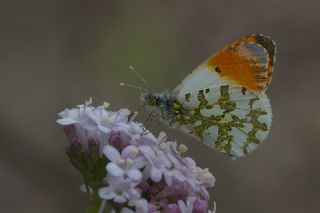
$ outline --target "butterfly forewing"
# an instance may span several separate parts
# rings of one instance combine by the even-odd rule
[[[219,86],[224,85],[241,86],[254,93],[257,94],[265,90],[271,79],[275,57],[275,42],[270,37],[262,35],[253,34],[237,40],[229,44],[211,56],[198,67],[188,76],[183,81],[174,91],[181,95],[189,92],[202,89],[212,85]]]
[[[245,91],[240,87],[226,85],[217,87],[213,86],[182,96],[178,96],[177,99],[183,109],[178,120],[179,125],[182,130],[194,136],[207,145],[215,150],[229,154],[236,157],[240,157],[254,150],[265,138],[269,131],[271,123],[271,108],[268,100],[265,94],[257,95],[249,91]]]

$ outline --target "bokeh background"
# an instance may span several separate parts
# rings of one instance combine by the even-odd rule
[[[120,81],[142,86],[141,82],[127,67],[132,64],[147,80],[155,92],[172,89],[194,68],[212,53],[231,41],[251,33],[261,33],[269,35],[276,40],[278,47],[277,60],[273,80],[267,92],[273,106],[274,120],[270,135],[259,149],[244,159],[233,161],[218,153],[208,149],[194,139],[176,131],[170,136],[189,146],[190,154],[200,166],[210,168],[217,180],[216,185],[211,192],[212,198],[217,201],[217,213],[268,213],[272,212],[309,213],[320,212],[320,169],[319,142],[320,112],[320,62],[319,58],[320,18],[320,2],[316,0],[253,0],[231,1],[223,0],[201,1],[159,1],[153,0],[115,1],[61,0],[44,1],[0,0],[0,129],[1,134],[0,163],[0,212],[35,212],[58,213],[83,212],[88,198],[78,190],[83,179],[69,162],[65,152],[67,140],[62,130],[55,122],[57,118],[56,114],[65,108],[77,105],[92,96],[96,105],[108,100],[112,109],[127,107],[133,111],[139,107],[139,91],[119,86]],[[142,112],[137,120],[144,121],[146,113]],[[163,126],[158,126],[154,134],[161,130],[169,131]]]

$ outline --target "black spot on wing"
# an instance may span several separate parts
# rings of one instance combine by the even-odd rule
[[[245,95],[247,90],[245,87],[242,87],[241,92],[244,96]]]
[[[189,93],[185,94],[185,98],[186,102],[190,102],[190,99],[191,95],[192,94]]]
[[[221,71],[221,68],[219,67],[215,67],[215,71],[218,73],[222,72]]]

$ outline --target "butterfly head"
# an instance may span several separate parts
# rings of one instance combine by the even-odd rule
[[[159,105],[160,99],[159,95],[154,93],[152,93],[148,91],[143,93],[142,93],[140,98],[144,106],[145,105],[152,107],[155,107]]]
[[[158,107],[162,105],[167,106],[165,107],[170,107],[175,99],[176,98],[174,94],[166,91],[161,93],[154,93],[149,91],[145,91],[147,92],[142,93],[140,98],[143,104],[152,107]]]
[[[158,93],[153,93],[148,91],[141,94],[141,100],[143,105],[147,106],[147,109],[165,120],[169,120],[173,118],[174,117],[173,108],[174,103],[175,99],[175,95],[172,93],[168,92]]]
[[[163,109],[170,109],[174,100],[174,96],[170,93],[169,92],[157,93],[153,93],[148,91],[141,94],[141,98],[142,104],[148,106],[149,108],[156,109],[162,108]]]

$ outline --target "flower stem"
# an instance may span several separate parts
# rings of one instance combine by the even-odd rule
[[[89,206],[87,208],[85,213],[98,213],[101,203],[101,201],[102,201],[97,192],[93,192],[91,195],[89,203]]]
[[[103,201],[99,196],[97,191],[96,191],[92,193],[90,198],[89,205],[87,208],[85,213],[99,213],[99,211],[101,207]],[[103,209],[103,212],[111,212],[114,208],[110,203],[105,201]],[[117,209],[116,207],[115,209]]]

